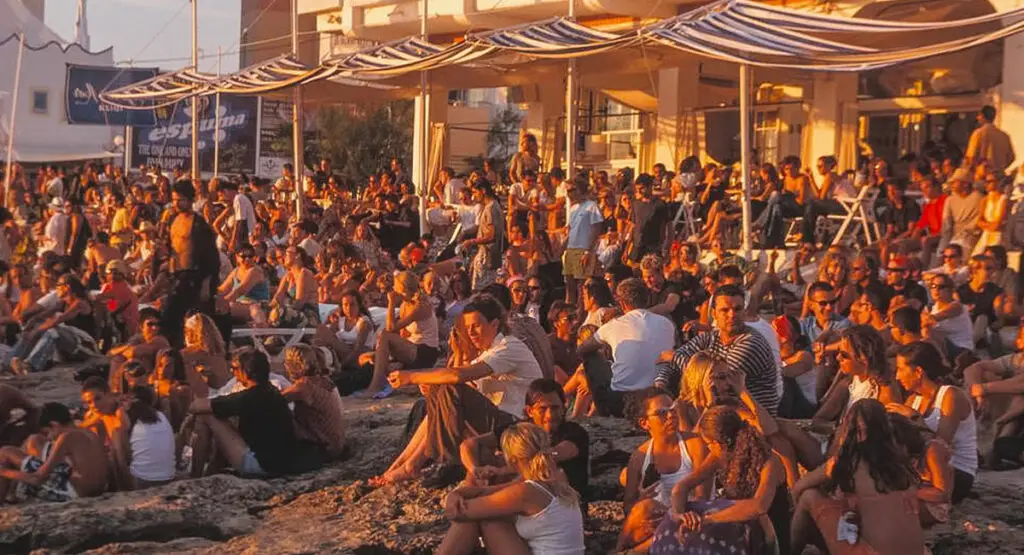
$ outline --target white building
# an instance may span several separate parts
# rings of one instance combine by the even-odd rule
[[[43,24],[43,2],[39,0],[0,0],[0,96],[0,159],[5,158],[10,126],[14,84],[16,80],[19,49],[19,34],[24,31],[25,41],[17,104],[17,113],[14,119],[14,157],[16,161],[28,163],[93,159],[103,157],[112,148],[113,128],[105,126],[71,125],[67,123],[64,104],[67,64],[113,66],[113,49],[90,53],[76,43],[70,43]],[[64,2],[61,7],[69,7],[70,2]]]
[[[890,69],[860,74],[832,74],[763,69],[753,69],[753,82],[758,88],[754,109],[754,138],[759,160],[773,162],[788,154],[798,154],[809,167],[817,156],[836,154],[845,168],[852,167],[863,145],[892,161],[907,152],[917,152],[930,141],[964,147],[978,109],[988,103],[998,108],[998,124],[1011,134],[1019,152],[1024,152],[1024,76],[1019,61],[1024,53],[1024,35],[1019,34],[999,42]],[[581,60],[580,128],[588,136],[578,160],[581,165],[599,167],[633,166],[648,170],[655,161],[674,167],[690,153],[717,160],[733,160],[739,157],[738,68],[733,64],[703,59],[682,53],[655,59],[636,52],[634,56],[594,57]],[[452,119],[453,111],[447,108],[449,88],[510,87],[509,96],[526,113],[524,126],[539,138],[544,165],[551,168],[564,158],[565,72],[528,64],[499,75],[478,76],[467,70],[465,78],[434,84],[431,111],[433,123]],[[321,59],[351,47],[349,40],[388,41],[420,33],[420,0],[299,0],[299,12],[305,17],[316,16]],[[432,43],[447,43],[468,32],[505,27],[568,14],[569,0],[430,0],[427,26]],[[842,15],[918,22],[955,20],[1019,7],[1023,0],[807,0],[803,2],[765,2]],[[688,0],[575,0],[578,21],[603,30],[622,32],[699,7],[708,2]],[[899,33],[885,43],[901,47]],[[942,40],[954,39],[960,30],[952,30]]]

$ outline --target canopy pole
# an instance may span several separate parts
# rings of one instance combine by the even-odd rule
[[[428,232],[427,215],[427,205],[430,191],[429,176],[430,131],[429,112],[429,106],[431,98],[427,71],[422,71],[420,77],[420,87],[414,133],[419,141],[414,140],[414,157],[419,160],[419,164],[413,163],[417,180],[419,184],[419,232],[421,236]],[[427,25],[428,11],[428,0],[421,0],[422,7],[420,33],[421,38],[426,41],[428,37]]]
[[[191,98],[191,176],[193,180],[200,180],[198,144],[199,123],[198,116],[198,97],[194,95]],[[197,8],[198,0],[191,0],[191,23],[192,43],[191,60],[193,71],[198,73],[199,69],[198,64],[198,12]]]
[[[739,93],[741,156],[742,216],[742,233],[743,237],[742,248],[745,257],[749,259],[751,252],[751,204],[750,200],[751,146],[750,95],[749,69],[748,64],[740,64]]]
[[[568,63],[568,67],[566,83],[566,126],[565,130],[566,146],[565,160],[566,164],[566,179],[571,181],[575,176],[576,154],[576,133],[577,123],[576,96],[577,67],[575,58],[571,58]],[[568,15],[569,19],[575,19],[576,11],[575,0],[570,0]]]
[[[221,94],[217,91],[215,99],[215,122],[213,138],[214,140],[214,150],[213,173],[214,177],[219,177],[219,162],[221,135],[221,117],[220,108]],[[217,70],[218,79],[221,77],[222,67],[222,48],[218,45]]]
[[[296,215],[299,220],[305,217],[302,199],[305,194],[304,187],[303,134],[302,110],[303,104],[302,86],[298,85],[293,88],[293,106],[292,117],[293,137],[294,177],[296,200]],[[297,0],[291,0],[291,27],[292,53],[298,60],[299,52],[299,28],[298,5]]]
[[[20,87],[20,82],[23,57],[25,46],[25,34],[23,28],[20,36],[18,56],[16,62],[16,69],[13,87],[8,134],[8,142],[6,154],[5,185],[2,198],[0,198],[0,206],[5,206],[9,191],[14,182],[12,174],[13,167],[15,126]]]

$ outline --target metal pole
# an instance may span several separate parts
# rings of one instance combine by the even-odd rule
[[[293,137],[293,146],[296,214],[299,219],[304,218],[304,212],[302,198],[305,193],[304,189],[303,132],[302,113],[303,101],[301,86],[294,86],[293,91],[293,111],[292,115]],[[299,54],[299,30],[298,5],[297,0],[291,0],[292,55],[298,58]]]
[[[221,136],[220,135],[221,130],[220,127],[221,119],[220,106],[221,94],[217,91],[215,99],[215,124],[213,136],[214,144],[214,150],[213,173],[214,177],[219,177],[219,160]],[[218,45],[217,73],[219,79],[221,75],[222,48]]]
[[[200,179],[198,141],[199,126],[197,97],[192,95],[191,100],[191,175],[192,179]],[[199,72],[198,63],[198,12],[197,8],[198,0],[191,0],[192,8],[191,14],[192,18],[191,24],[192,30],[192,46],[191,59],[193,71]]]
[[[14,150],[15,127],[18,101],[19,95],[22,64],[25,45],[25,35],[24,30],[22,30],[19,43],[19,49],[16,64],[16,70],[12,94],[11,114],[9,119],[8,142],[6,154],[5,185],[3,192],[3,196],[0,200],[0,206],[6,204],[6,200],[10,188],[14,182],[12,177]]]
[[[429,105],[431,101],[427,71],[422,71],[420,80],[419,117],[419,127],[415,130],[419,135],[419,149],[418,155],[420,159],[419,170],[417,177],[420,185],[419,206],[419,224],[421,236],[428,232],[427,217],[427,202],[429,198],[430,187],[429,181],[430,126]],[[427,25],[428,11],[428,0],[422,0],[422,7],[420,31],[421,38],[426,41],[428,37]]]
[[[568,180],[572,180],[575,176],[577,115],[576,104],[577,68],[575,59],[569,59],[566,86],[566,121],[565,126],[566,148],[566,170],[565,175]],[[575,18],[575,0],[570,0],[568,16],[571,20]]]
[[[751,141],[750,98],[749,67],[745,64],[740,64],[739,89],[741,155],[742,189],[742,228],[743,238],[742,249],[745,256],[749,258],[751,251],[751,205],[750,201]]]

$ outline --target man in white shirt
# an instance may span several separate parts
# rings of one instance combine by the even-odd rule
[[[63,198],[64,194],[64,185],[62,177],[60,176],[56,167],[51,165],[46,167],[46,173],[47,179],[45,192],[47,197],[51,198]]]
[[[237,183],[232,181],[224,181],[219,183],[219,192],[223,201],[231,205],[232,209],[223,213],[228,219],[228,225],[232,228],[228,249],[231,253],[247,241],[250,231],[255,229],[257,220],[252,203],[246,195],[239,193],[239,187]]]
[[[373,481],[379,484],[392,483],[416,477],[428,459],[446,465],[459,463],[459,446],[469,436],[492,432],[515,421],[515,415],[523,414],[527,390],[532,381],[543,376],[538,362],[528,347],[519,339],[501,333],[500,329],[504,311],[499,302],[489,295],[482,295],[467,304],[461,316],[471,345],[456,346],[452,359],[463,364],[458,367],[419,371],[398,371],[390,373],[388,380],[391,386],[397,388],[408,385],[417,385],[426,391],[426,416],[406,448],[385,474]],[[466,360],[470,352],[479,353],[471,360]]]
[[[64,201],[60,198],[54,198],[50,204],[51,215],[44,229],[42,251],[48,250],[61,255],[66,251],[66,241],[68,233],[68,217],[64,212]]]
[[[439,173],[439,183],[441,186],[439,196],[443,205],[450,206],[454,205],[459,202],[460,194],[466,187],[464,181],[455,177],[455,173],[453,169],[449,167],[445,167]]]
[[[596,408],[601,415],[622,416],[624,408],[626,394],[653,386],[657,373],[656,364],[662,349],[669,350],[675,346],[675,326],[669,319],[647,310],[646,289],[640,279],[630,278],[621,282],[616,289],[616,296],[623,314],[601,326],[595,334],[578,347],[578,354],[583,359],[584,368]],[[612,349],[612,360],[610,365],[597,353],[603,345]]]
[[[594,201],[587,198],[588,179],[580,173],[566,188],[567,198],[567,229],[568,236],[563,257],[563,273],[566,278],[566,296],[569,303],[575,305],[578,297],[578,289],[584,280],[594,274],[596,263],[595,250],[604,218],[600,209]]]

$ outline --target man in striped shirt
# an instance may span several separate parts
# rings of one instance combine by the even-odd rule
[[[736,285],[725,285],[716,289],[712,301],[712,313],[717,329],[701,333],[674,351],[669,362],[661,365],[655,384],[671,391],[678,391],[683,370],[691,357],[699,352],[705,352],[724,360],[731,369],[742,371],[746,377],[746,385],[753,398],[772,414],[776,414],[779,402],[778,372],[773,353],[767,341],[760,333],[746,325],[743,318],[744,306],[744,291]]]

